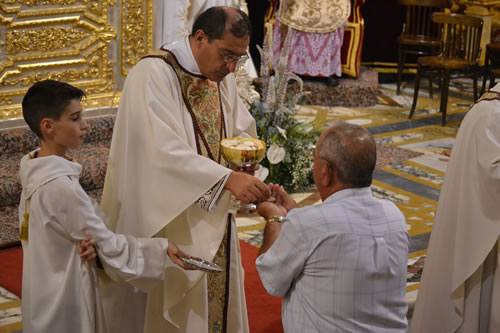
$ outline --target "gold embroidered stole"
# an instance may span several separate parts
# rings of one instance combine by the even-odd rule
[[[344,23],[349,18],[351,11],[351,4],[349,0],[281,0],[279,10],[279,19],[281,23],[289,26],[298,31],[314,33],[328,33],[334,31]]]
[[[174,69],[180,84],[184,102],[190,113],[195,131],[197,148],[198,153],[221,164],[220,142],[227,137],[218,84],[201,76],[190,73],[181,66],[173,54],[166,50],[161,50],[145,57],[160,57]],[[224,272],[216,273],[207,273],[208,305],[208,333],[226,332],[228,298],[229,294],[230,244],[230,221],[228,220],[223,238],[218,250],[213,260],[217,264],[224,269]]]
[[[488,91],[484,93],[474,104],[476,104],[483,100],[491,100],[500,99],[500,93],[492,91]]]
[[[159,51],[163,53],[162,58],[173,68],[179,80],[185,105],[190,113],[195,131],[196,141],[198,153],[219,163],[221,162],[220,142],[227,136],[225,127],[224,116],[221,103],[219,87],[217,83],[209,80],[201,76],[190,73],[181,66],[173,54],[168,51]]]

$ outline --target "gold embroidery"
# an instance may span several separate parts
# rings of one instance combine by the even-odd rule
[[[191,74],[181,68],[172,54],[166,52],[163,57],[174,69],[181,83],[181,88],[184,100],[187,107],[195,118],[193,121],[200,154],[213,160],[220,163],[221,159],[220,154],[220,142],[223,138],[224,126],[222,108],[220,102],[219,89],[217,83],[202,77]]]
[[[305,32],[318,33],[327,33],[335,30],[348,20],[351,10],[351,5],[349,0],[289,0],[280,2],[279,15],[280,22],[297,30]]]
[[[223,272],[217,273],[208,273],[207,276],[208,302],[208,323],[209,333],[214,333],[223,332],[224,311],[225,309],[226,293],[229,292],[226,288],[227,277],[226,272],[229,267],[227,262],[229,249],[228,244],[228,227],[226,226],[225,234],[213,261],[222,268],[225,268]]]
[[[25,211],[24,216],[23,214],[24,219],[21,225],[21,228],[19,238],[22,241],[28,241],[28,237],[29,217],[28,208],[29,204],[28,200],[26,200],[25,207]]]
[[[495,92],[491,91],[488,91],[482,95],[476,102],[475,104],[476,104],[483,100],[489,100],[500,99],[500,93]]]

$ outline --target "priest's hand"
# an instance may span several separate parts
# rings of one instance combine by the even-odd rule
[[[268,200],[270,198],[271,192],[268,186],[257,178],[248,174],[244,172],[237,171],[233,171],[226,182],[225,187],[235,195],[236,199],[244,203],[248,203],[264,201]]]
[[[96,240],[83,239],[78,243],[76,248],[77,252],[82,260],[85,262],[93,259],[96,258],[95,241]]]
[[[191,270],[194,268],[191,268],[184,263],[180,258],[183,257],[188,259],[191,257],[190,256],[186,254],[177,247],[173,242],[169,240],[167,252],[167,254],[172,261],[173,262],[182,268],[186,270]]]
[[[260,165],[258,164],[252,164],[252,165],[245,167],[240,167],[236,165],[231,165],[231,169],[234,171],[239,171],[244,172],[250,175],[255,175],[255,173],[260,167]]]

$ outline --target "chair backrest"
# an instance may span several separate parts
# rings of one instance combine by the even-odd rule
[[[424,38],[429,37],[439,39],[440,37],[440,32],[439,27],[432,23],[432,14],[436,12],[443,12],[445,8],[451,8],[451,0],[397,0],[400,5],[406,6],[406,12],[405,21],[402,32],[402,35],[419,37]]]
[[[471,64],[475,64],[478,62],[480,54],[480,44],[483,24],[483,20],[479,17],[452,13],[453,14],[435,13],[432,17],[433,22],[444,26],[444,39],[442,43],[441,53],[440,55],[447,58],[459,58],[468,60]]]

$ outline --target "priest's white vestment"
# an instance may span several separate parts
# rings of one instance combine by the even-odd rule
[[[438,333],[459,332],[464,333],[487,332],[500,332],[500,277],[498,257],[498,239],[500,235],[500,85],[497,85],[468,111],[461,125],[450,158],[440,196],[431,236],[415,310],[412,317],[410,333]]]
[[[172,67],[161,58],[144,58],[129,73],[126,79],[115,124],[102,202],[102,207],[110,221],[113,230],[141,237],[167,236],[186,253],[209,260],[213,259],[221,243],[227,225],[230,193],[224,190],[220,196],[214,210],[210,212],[197,205],[196,201],[232,171],[212,160],[197,153],[197,143],[193,121],[184,101],[179,81]],[[173,266],[166,269],[164,284],[148,295],[144,327],[146,332],[207,332],[207,274],[200,271],[186,271]],[[114,284],[106,292],[106,320],[111,317],[114,327],[108,327],[109,332],[138,332],[142,312],[141,297],[128,287]],[[248,332],[248,326],[241,260],[234,221],[232,225],[230,258],[231,262],[227,319],[227,332]],[[220,84],[220,97],[227,136],[256,136],[255,122],[237,94],[235,79],[230,73]],[[187,71],[196,75],[201,75],[187,37],[166,47],[175,55],[180,65]]]
[[[76,247],[81,240],[88,238],[95,240],[99,257],[107,273],[117,279],[126,280],[147,291],[159,284],[169,261],[167,254],[168,239],[138,239],[124,235],[114,234],[106,228],[101,213],[81,187],[79,181],[81,166],[77,163],[55,155],[43,157],[33,158],[39,151],[35,151],[23,157],[20,168],[20,179],[23,187],[19,209],[20,225],[22,225],[24,212],[29,211],[28,240],[22,242],[23,248],[22,310],[23,322],[23,332],[57,332],[106,333],[100,294],[97,281],[97,273],[94,261],[83,263],[77,252]]]

